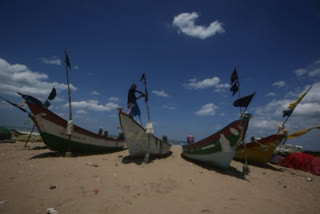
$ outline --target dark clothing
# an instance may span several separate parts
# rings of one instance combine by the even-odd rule
[[[128,100],[127,102],[128,112],[127,112],[131,117],[138,116],[140,117],[140,110],[136,100],[143,96],[146,96],[140,91],[136,90],[136,86],[134,83],[129,90],[128,93]],[[140,96],[136,97],[135,93],[137,93],[141,94]]]
[[[128,94],[128,99],[127,104],[136,104],[136,98],[135,94],[136,90],[134,89],[129,89]]]

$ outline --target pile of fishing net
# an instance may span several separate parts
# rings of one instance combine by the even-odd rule
[[[279,165],[295,169],[299,169],[305,171],[307,171],[311,173],[316,175],[320,175],[320,157],[315,157],[309,154],[301,152],[296,152],[298,153],[293,153],[288,155],[282,160],[277,164]]]

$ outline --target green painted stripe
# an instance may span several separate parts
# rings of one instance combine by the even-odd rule
[[[68,151],[67,146],[69,147],[69,152],[99,152],[114,151],[122,149],[124,147],[108,147],[93,145],[81,143],[71,140],[70,142],[66,139],[59,137],[50,134],[45,132],[41,132],[41,136],[44,142],[49,148],[50,149],[54,151],[64,152]]]
[[[217,140],[209,143],[204,146],[195,147],[191,148],[183,148],[183,152],[189,154],[210,154],[220,152],[222,151],[221,143]],[[230,136],[226,136],[227,140],[230,142],[230,146],[231,148],[234,147],[239,140],[240,139],[240,135],[234,136],[236,135],[228,135]],[[207,149],[202,149],[205,147],[211,146],[211,145],[213,146]]]

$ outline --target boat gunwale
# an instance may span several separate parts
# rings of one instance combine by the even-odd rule
[[[132,118],[126,113],[121,110],[123,109],[118,109],[119,111],[119,117],[120,115],[121,114],[127,117],[131,118],[134,123],[145,132],[146,131],[145,128],[142,127],[137,121]],[[160,139],[152,134],[151,135],[156,139],[154,140],[159,141],[163,143],[167,144],[171,146],[172,144],[169,143],[165,141]],[[122,128],[122,122],[120,118],[120,124]]]
[[[260,147],[261,145],[265,145],[265,146],[271,143],[273,143],[278,140],[279,140],[279,144],[285,137],[285,135],[283,134],[275,134],[268,136],[262,139],[254,141],[255,142],[246,143],[246,149],[257,147]],[[244,149],[244,148],[243,144],[240,144],[237,149]]]
[[[67,127],[67,122],[66,120],[47,109],[41,106],[32,103],[28,103],[27,101],[27,104],[33,114],[34,119],[32,119],[36,121],[36,123],[40,133],[41,132],[42,132],[41,128],[36,120],[35,116],[42,113],[45,113],[46,115],[41,116],[42,118],[55,124],[58,126],[63,127]],[[74,124],[73,123],[73,128],[74,132],[95,138],[100,139],[104,139],[106,140],[119,142],[124,141],[124,139],[120,139],[108,137],[106,136],[100,135],[97,133],[95,133],[80,127]],[[46,131],[46,132],[50,133],[47,131]]]
[[[239,123],[245,122],[245,127],[241,130],[242,132],[246,131],[249,120],[248,118],[242,118],[235,120],[230,123],[226,126],[221,129],[213,134],[201,140],[191,144],[183,145],[182,144],[183,149],[189,148],[200,147],[206,146],[206,145],[211,143],[213,141],[217,139],[218,139],[219,136],[218,135],[226,129],[230,127],[232,127]]]

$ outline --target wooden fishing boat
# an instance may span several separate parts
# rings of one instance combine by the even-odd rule
[[[127,113],[122,112],[122,108],[118,108],[119,112],[119,118],[122,130],[126,140],[127,147],[129,151],[129,155],[132,157],[144,157],[147,153],[151,156],[161,156],[169,153],[171,146],[166,140],[161,140],[152,134],[147,134],[145,129],[140,125],[131,117]]]
[[[245,156],[247,156],[247,161],[250,163],[255,163],[264,164],[268,162],[278,145],[285,139],[285,135],[283,134],[276,134],[257,140],[255,140],[249,143],[246,143],[246,147],[245,149],[243,144],[240,144],[237,149],[236,152],[234,159],[243,161],[244,159],[245,161]]]
[[[214,166],[221,168],[225,168],[229,167],[230,163],[233,158],[235,154],[236,148],[242,140],[246,133],[250,117],[252,117],[248,114],[244,114],[240,119],[236,120],[214,134],[208,137],[197,142],[191,144],[187,144],[182,146],[183,151],[183,155],[188,158]]]
[[[44,143],[48,146],[48,148],[54,151],[65,152],[105,152],[119,150],[123,148],[125,144],[124,139],[117,139],[100,135],[96,133],[94,133],[73,124],[73,130],[70,136],[66,133],[66,129],[68,122],[62,118],[42,106],[26,100],[26,102],[31,111],[33,115],[32,118],[42,138]]]

